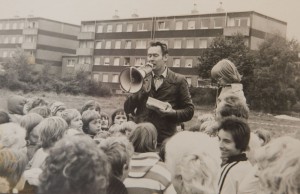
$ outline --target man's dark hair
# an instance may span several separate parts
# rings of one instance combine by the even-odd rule
[[[167,53],[168,55],[168,48],[166,44],[158,41],[156,42],[150,42],[150,47],[154,47],[159,46],[160,47],[162,51],[162,55],[165,56]]]
[[[220,121],[220,124],[218,130],[219,131],[222,129],[227,132],[229,132],[232,136],[235,143],[236,148],[241,150],[242,152],[247,150],[250,138],[250,129],[245,119],[243,119],[235,117],[225,117],[224,119]]]

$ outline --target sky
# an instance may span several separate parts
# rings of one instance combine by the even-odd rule
[[[180,15],[190,14],[190,13],[196,3],[199,14],[212,13],[220,6],[220,0],[0,0],[0,19],[11,18],[15,16],[24,17],[31,15],[79,25],[81,21],[111,19],[116,9],[120,18],[130,18],[132,13],[137,13],[141,17],[161,16]],[[234,11],[255,11],[268,16],[287,22],[287,39],[297,39],[300,43],[300,0],[222,0],[222,4],[224,9],[229,12]]]

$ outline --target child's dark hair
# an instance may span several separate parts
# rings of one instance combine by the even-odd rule
[[[241,150],[242,152],[247,150],[250,138],[250,130],[249,126],[246,121],[246,120],[240,118],[234,117],[225,117],[224,119],[220,121],[220,125],[219,126],[218,131],[223,130],[230,133],[232,136],[235,143],[236,148]]]
[[[127,119],[127,122],[129,117],[128,114],[126,114],[125,110],[121,108],[116,110],[112,113],[111,117],[112,121],[112,124],[114,124],[114,120],[117,114],[122,113],[124,113],[126,115]]]

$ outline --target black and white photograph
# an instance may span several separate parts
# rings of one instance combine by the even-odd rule
[[[0,194],[207,194],[300,194],[300,0],[294,0],[0,0]]]

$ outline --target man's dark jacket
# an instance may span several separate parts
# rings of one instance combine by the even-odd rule
[[[131,113],[134,117],[136,123],[147,122],[154,124],[158,132],[158,143],[160,144],[165,139],[175,134],[177,124],[191,120],[193,116],[194,112],[194,106],[192,102],[188,87],[188,84],[184,76],[175,73],[169,69],[168,70],[167,75],[162,84],[156,92],[154,84],[152,79],[151,89],[149,93],[147,93],[141,90],[141,91],[128,97],[124,104],[124,109],[127,114]],[[162,117],[155,111],[147,108],[146,104],[148,96],[152,97],[161,101],[169,102],[174,110],[177,110],[174,114]]]

